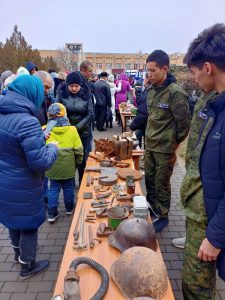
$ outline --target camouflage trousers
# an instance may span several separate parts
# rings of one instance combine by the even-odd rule
[[[147,149],[145,151],[145,158],[144,162],[145,166],[145,181],[147,193],[147,199],[150,204],[152,208],[160,217],[167,216],[170,208],[171,196],[171,189],[170,178],[172,174],[175,161],[176,161],[176,157],[175,153],[160,153],[151,151]]]
[[[187,231],[186,243],[184,253],[183,269],[182,280],[182,285],[184,300],[211,300],[215,299],[216,270],[216,266],[215,262],[206,262],[199,260],[197,256],[200,246],[202,242],[205,237],[206,224],[199,223],[187,217],[186,224],[186,233]]]

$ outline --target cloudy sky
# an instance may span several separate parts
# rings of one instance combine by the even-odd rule
[[[24,0],[13,0],[9,1],[1,1],[0,8],[1,12],[0,41],[4,42],[7,37],[9,37],[16,23],[29,44],[38,49],[56,49],[63,46],[67,42],[82,42],[84,46],[84,51],[103,52],[129,52],[133,53],[139,50],[148,53],[155,49],[163,49],[169,53],[180,52],[185,52],[190,42],[199,32],[213,24],[219,22],[225,23],[225,0],[110,0],[40,0],[36,1]]]

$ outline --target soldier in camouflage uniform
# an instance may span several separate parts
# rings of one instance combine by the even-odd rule
[[[188,109],[187,97],[183,90],[175,83],[175,76],[168,74],[169,62],[169,58],[167,54],[161,50],[157,50],[148,56],[147,61],[147,69],[152,85],[148,92],[148,98],[147,102],[149,115],[147,125],[145,136],[145,180],[147,192],[147,199],[151,206],[155,214],[160,218],[154,222],[155,232],[160,232],[168,223],[168,214],[170,206],[171,191],[170,180],[176,158],[175,152],[179,144],[184,140],[188,133],[190,121],[190,117]]]
[[[208,287],[210,282],[214,284],[215,278],[215,272],[211,272],[207,273],[207,267],[208,263],[205,263],[206,266],[206,272],[202,271],[200,276],[197,271],[204,263],[197,259],[197,253],[202,242],[205,236],[205,230],[207,222],[207,218],[204,206],[202,185],[199,167],[200,148],[202,148],[202,144],[198,144],[199,137],[199,133],[205,121],[205,115],[203,112],[207,102],[212,100],[215,96],[216,92],[214,91],[203,95],[202,95],[196,103],[194,112],[191,124],[189,136],[187,144],[185,163],[186,169],[186,174],[182,183],[181,190],[181,200],[185,207],[184,210],[187,217],[186,219],[187,235],[187,242],[185,246],[184,257],[183,280],[185,286],[185,282],[193,288],[199,280],[199,276],[203,286]],[[201,299],[213,299],[215,293],[215,289],[211,290],[206,290],[206,293],[210,297]],[[184,287],[184,292],[186,299],[196,299],[194,295],[189,295],[188,289]],[[215,268],[215,263],[209,266],[213,271]],[[197,272],[192,272],[194,267]],[[197,143],[199,148],[196,147]]]
[[[183,275],[182,282],[183,294],[185,300],[215,300],[216,266],[217,266],[219,276],[225,281],[225,236],[225,213],[223,208],[225,204],[224,192],[225,188],[224,177],[225,169],[224,171],[225,160],[223,155],[224,151],[225,121],[225,63],[223,63],[225,50],[225,25],[218,24],[201,33],[192,43],[185,58],[185,61],[191,70],[196,81],[199,85],[207,94],[202,97],[197,104],[192,124],[190,136],[187,147],[186,166],[187,171],[182,184],[181,191],[181,200],[186,216],[186,229],[187,233],[184,257]],[[211,91],[215,89],[216,92]]]

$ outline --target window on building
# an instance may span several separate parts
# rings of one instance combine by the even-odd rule
[[[130,70],[131,68],[131,64],[129,63],[125,65],[126,70]]]
[[[138,70],[140,68],[140,64],[136,64],[138,63],[134,64],[134,69]]]
[[[106,69],[109,70],[113,69],[112,68],[112,63],[107,63],[106,65]]]
[[[121,69],[121,63],[116,63],[115,66],[116,69]]]
[[[102,70],[102,63],[98,63],[97,62],[96,67],[98,70]]]

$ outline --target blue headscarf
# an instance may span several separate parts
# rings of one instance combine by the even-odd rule
[[[44,100],[44,88],[41,79],[35,76],[27,75],[20,75],[8,86],[8,90],[12,91],[24,96],[25,97],[35,104],[35,105],[38,109],[42,104]]]

